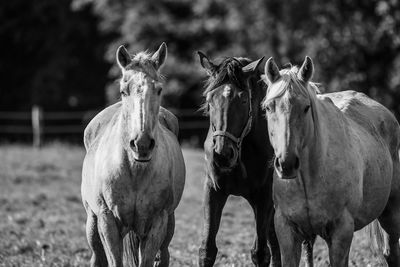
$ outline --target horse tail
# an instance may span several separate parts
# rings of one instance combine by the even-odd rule
[[[382,266],[387,266],[386,264],[385,255],[389,255],[390,253],[389,240],[389,236],[381,226],[377,219],[374,220],[374,221],[367,226],[367,231],[369,231],[370,241],[370,247],[374,255],[378,258],[379,262]]]
[[[125,237],[123,241],[123,258],[124,266],[128,266],[132,267],[140,265],[139,264],[139,253],[138,255],[139,247],[139,238],[133,231],[129,231]]]

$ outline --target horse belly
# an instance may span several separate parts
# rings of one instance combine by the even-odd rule
[[[164,151],[158,155],[158,162],[156,166],[161,166],[157,168],[159,170],[157,175],[166,181],[171,189],[173,200],[172,204],[169,208],[169,212],[172,212],[178,205],[182,196],[185,183],[185,179],[186,173],[185,164],[183,154],[181,148],[175,135],[172,132],[166,131],[164,133],[164,139],[162,143],[164,147],[160,150]]]
[[[389,197],[391,189],[391,185],[393,177],[393,163],[389,151],[385,151],[384,147],[376,147],[374,156],[367,160],[363,180],[362,196],[363,196],[361,205],[355,213],[356,224],[356,228],[359,229],[363,227],[372,221],[380,215],[385,207]]]

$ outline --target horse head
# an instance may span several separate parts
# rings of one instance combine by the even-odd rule
[[[254,113],[257,111],[258,105],[255,106],[255,99],[253,89],[254,85],[250,78],[257,79],[259,71],[258,69],[263,58],[253,62],[245,58],[236,58],[232,57],[226,58],[218,65],[214,64],[208,57],[201,52],[198,52],[201,64],[208,74],[208,81],[204,92],[205,102],[203,109],[209,115],[210,121],[210,130],[213,140],[213,159],[215,164],[222,169],[231,169],[238,163],[240,156],[242,142],[244,138],[251,130],[254,118]]]
[[[122,113],[124,142],[126,146],[132,150],[134,159],[139,162],[146,162],[151,160],[152,152],[156,144],[156,132],[158,120],[158,114],[161,101],[162,83],[162,78],[158,71],[165,61],[167,56],[167,47],[164,42],[153,55],[147,53],[141,52],[131,57],[123,45],[119,47],[116,54],[117,61],[122,73],[122,77],[120,81],[120,88],[122,107]]]
[[[270,142],[274,149],[275,154],[274,167],[279,177],[286,179],[297,178],[300,165],[299,154],[313,136],[316,89],[310,81],[314,70],[312,60],[307,56],[299,70],[297,67],[290,67],[286,69],[279,70],[272,57],[267,61],[265,67],[265,81],[268,85],[267,93],[262,105],[266,112]]]

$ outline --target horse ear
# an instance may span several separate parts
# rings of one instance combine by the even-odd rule
[[[265,76],[267,77],[268,81],[270,84],[276,81],[280,78],[280,75],[278,67],[272,57],[270,57],[267,61],[265,65]]]
[[[116,55],[117,62],[119,66],[121,69],[125,69],[126,66],[131,62],[131,58],[127,50],[126,49],[122,44],[117,50]]]
[[[215,66],[209,59],[205,54],[200,51],[197,51],[197,53],[198,53],[201,66],[205,69],[208,75],[212,75],[215,70],[216,67]]]
[[[311,79],[313,75],[314,69],[313,63],[310,57],[306,56],[304,61],[301,67],[298,72],[298,78],[301,80],[305,82],[307,82]]]
[[[262,62],[263,62],[265,57],[263,57],[259,59],[250,63],[241,69],[245,73],[251,72],[252,73],[258,70],[263,71],[259,68],[262,66]]]
[[[165,42],[163,42],[158,49],[153,55],[152,57],[152,61],[153,61],[157,70],[165,63],[167,56],[167,46]]]

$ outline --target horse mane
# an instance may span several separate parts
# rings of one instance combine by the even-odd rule
[[[203,96],[206,97],[208,93],[214,90],[221,85],[226,83],[230,83],[240,90],[244,90],[246,86],[245,81],[246,81],[246,77],[242,70],[243,67],[252,62],[249,58],[239,57],[227,57],[223,59],[221,63],[217,65],[215,70],[213,74],[209,76],[205,84],[205,89],[203,92]],[[204,102],[200,107],[199,110],[207,114],[208,107],[208,103],[206,98]]]
[[[322,86],[318,83],[308,81],[308,86],[305,86],[297,76],[299,68],[290,64],[288,68],[280,70],[281,77],[277,84],[273,86],[268,86],[267,93],[261,105],[264,110],[266,109],[268,102],[269,102],[284,95],[288,91],[295,94],[300,94],[309,99],[310,101],[312,117],[314,121],[315,133],[317,137],[320,131],[319,126],[318,119],[318,115],[316,109],[317,95],[321,93],[319,89]],[[285,101],[288,101],[287,97]],[[262,78],[265,79],[265,77]],[[293,85],[294,83],[295,87]]]
[[[286,91],[290,90],[294,93],[300,94],[308,98],[314,103],[317,94],[321,94],[319,88],[322,86],[318,83],[312,82],[308,82],[308,86],[305,86],[297,76],[299,68],[297,66],[293,66],[289,63],[287,68],[281,69],[280,72],[281,78],[278,80],[276,85],[268,87],[267,93],[262,103],[262,108],[265,109],[269,101],[283,96]]]
[[[242,68],[251,62],[251,60],[247,58],[239,57],[226,57],[216,68],[214,74],[209,77],[206,83],[205,89],[202,96],[206,96],[210,91],[212,91],[222,84],[230,82],[231,83],[240,89],[241,89],[245,86],[244,82],[245,78]]]
[[[143,72],[151,77],[156,81],[160,81],[164,80],[164,76],[159,73],[154,64],[154,62],[150,53],[146,51],[144,51],[138,53],[134,55],[131,62],[126,66],[126,70],[132,70],[139,71]]]

